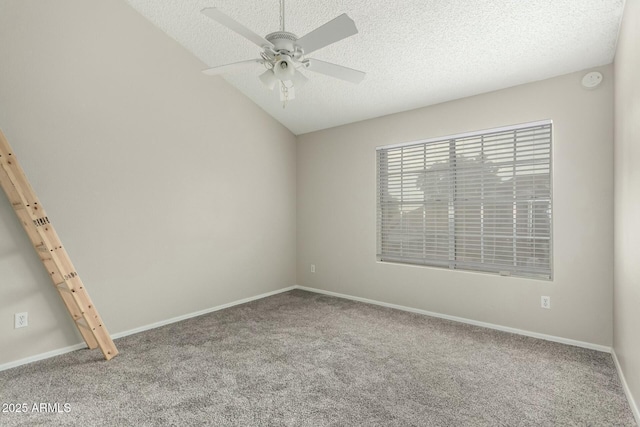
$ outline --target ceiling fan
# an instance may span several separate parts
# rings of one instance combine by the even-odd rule
[[[263,65],[268,69],[258,77],[265,86],[272,91],[278,83],[281,100],[284,104],[295,97],[294,88],[301,86],[309,79],[298,70],[303,69],[322,74],[354,83],[360,83],[365,77],[364,72],[327,62],[305,57],[309,54],[358,33],[354,21],[344,13],[300,38],[284,29],[284,0],[280,0],[280,31],[273,32],[262,37],[214,7],[202,9],[203,14],[232,30],[259,46],[262,50],[259,58],[218,66],[204,70],[203,74],[214,75],[235,71],[258,63]]]

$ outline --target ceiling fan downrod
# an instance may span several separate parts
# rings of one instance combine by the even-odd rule
[[[280,0],[280,30],[284,32],[285,30],[285,4],[284,0]]]

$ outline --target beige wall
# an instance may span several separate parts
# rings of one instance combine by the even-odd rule
[[[301,285],[474,320],[606,346],[612,345],[613,215],[613,71],[611,66],[600,68],[604,75],[603,85],[589,92],[581,87],[582,72],[473,97],[300,136],[297,157],[298,230],[297,235],[298,258],[297,281]],[[403,142],[534,121],[544,119],[554,120],[553,181],[554,203],[554,278],[552,282],[468,272],[376,262],[376,146]],[[540,309],[541,295],[551,296],[552,310]],[[316,273],[310,273],[310,264],[316,264]]]
[[[202,64],[122,2],[67,0],[52,2],[0,0],[0,121],[0,125],[14,147],[112,334],[295,284],[296,218],[298,222],[297,284],[607,346],[612,344],[613,210],[613,67],[602,67],[604,85],[593,91],[582,90],[578,73],[412,111],[300,136],[297,156],[294,136],[221,79],[200,75]],[[554,119],[554,231],[555,277],[552,282],[375,262],[375,146],[383,145],[543,119]],[[5,198],[0,196],[0,320],[0,364],[78,343],[79,339]],[[631,324],[638,324],[638,270],[631,260],[639,254],[632,238],[639,204],[631,195],[638,182],[628,162],[637,158],[638,123],[637,86],[631,76],[637,74],[638,55],[631,47],[633,24],[625,23],[617,58],[618,96],[616,179],[618,233],[616,273],[616,352],[629,375],[638,378],[638,346]],[[13,312],[30,313],[30,327],[13,330]],[[627,21],[638,18],[638,0],[628,0]],[[539,309],[541,295],[552,296],[552,310]],[[317,268],[315,275],[308,271],[312,262]],[[639,395],[636,379],[631,388]]]
[[[615,61],[615,164],[615,220],[614,319],[614,349],[635,402],[637,418],[640,405],[640,157],[640,54],[640,0],[627,0]]]
[[[13,147],[112,334],[295,284],[295,136],[225,82],[199,73],[205,66],[121,1],[59,0],[54,2],[0,0],[0,125]],[[3,194],[0,198],[0,364],[78,343],[79,337]],[[30,327],[13,330],[13,313],[29,311]]]

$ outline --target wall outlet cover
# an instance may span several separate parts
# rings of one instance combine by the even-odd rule
[[[21,313],[16,313],[14,317],[14,325],[15,329],[26,327],[28,326],[28,314],[27,312],[23,312]]]
[[[545,309],[549,309],[551,308],[550,297],[548,296],[542,296],[541,299],[541,307]]]

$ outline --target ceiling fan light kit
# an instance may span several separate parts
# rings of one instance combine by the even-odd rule
[[[302,69],[322,74],[354,83],[360,83],[365,77],[365,72],[352,69],[335,64],[305,57],[304,56],[358,33],[354,21],[345,14],[341,15],[312,31],[301,38],[284,30],[284,0],[280,0],[280,31],[272,32],[263,38],[214,7],[202,9],[203,14],[241,35],[261,48],[260,58],[223,65],[203,70],[206,75],[216,75],[230,72],[260,63],[268,69],[258,77],[267,89],[272,90],[278,85],[283,108],[287,101],[294,99],[294,87],[301,87],[309,79],[298,70]]]
[[[291,81],[291,80],[296,72],[296,70],[291,57],[285,54],[281,54],[278,59],[273,69],[275,75],[279,80],[286,81]]]
[[[278,80],[275,75],[272,69],[267,69],[266,71],[259,76],[259,78],[264,85],[264,86],[270,90],[273,90]]]

